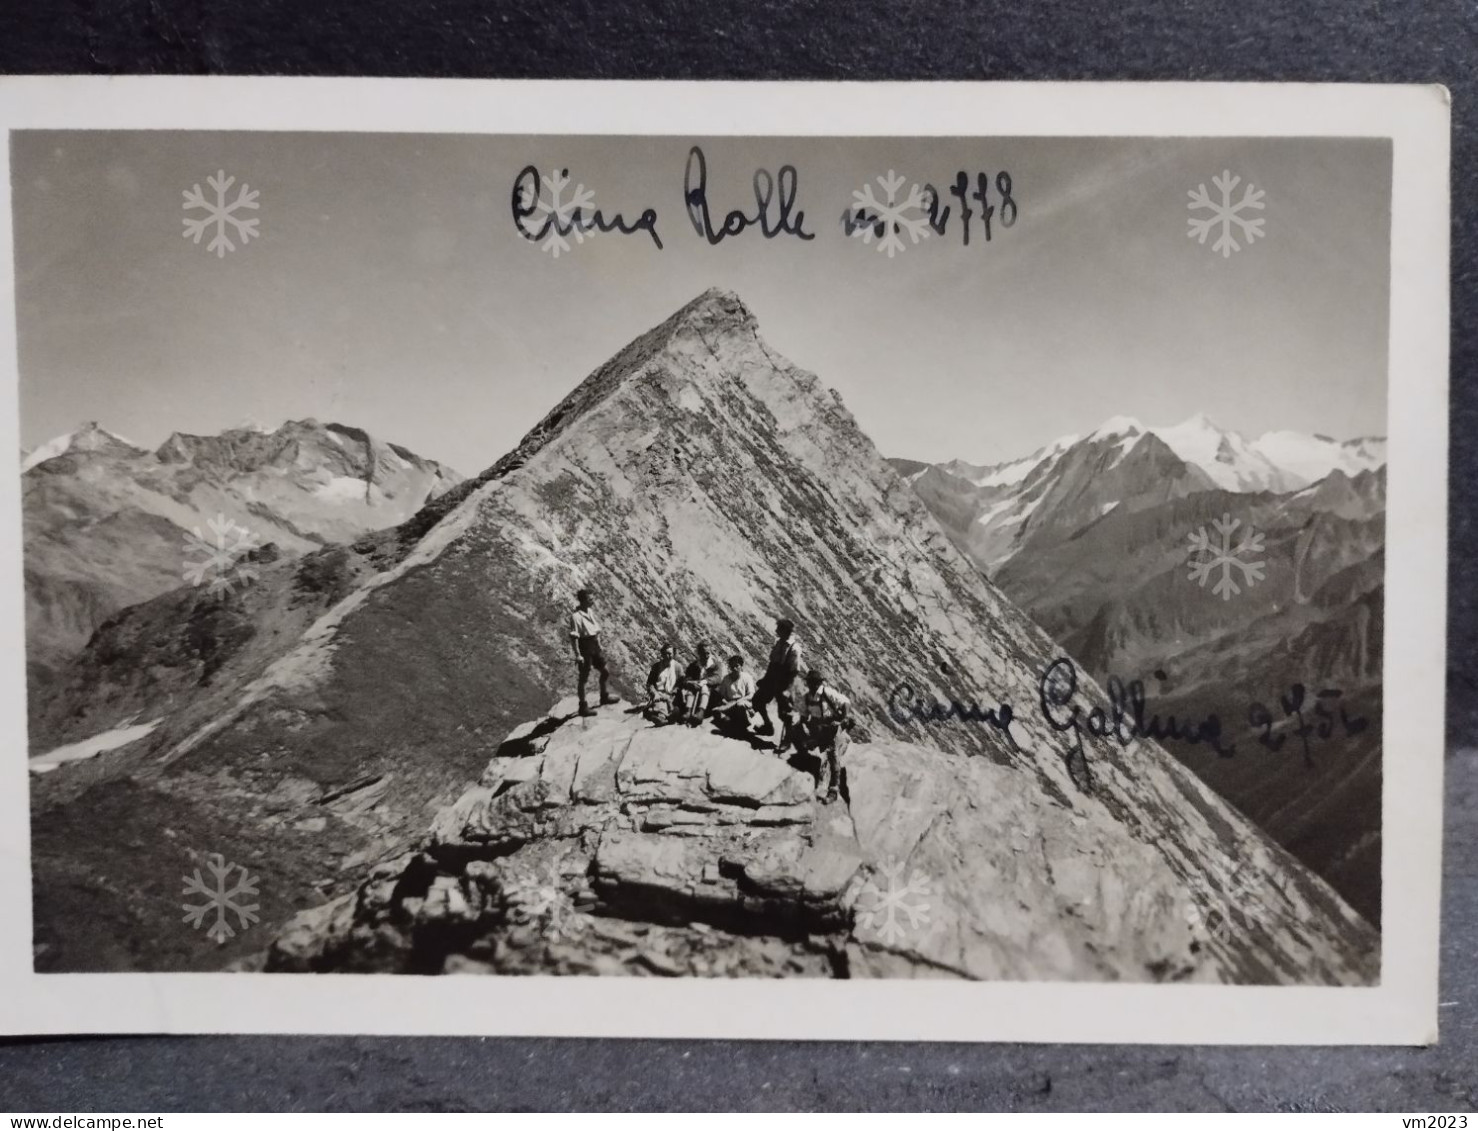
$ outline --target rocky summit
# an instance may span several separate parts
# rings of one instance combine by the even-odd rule
[[[544,718],[516,728],[500,746],[477,784],[440,812],[418,850],[373,869],[358,890],[292,920],[260,964],[273,971],[562,973],[695,976],[960,977],[985,979],[1286,982],[1340,983],[1373,977],[1373,933],[1350,914],[1331,921],[1328,892],[1277,882],[1249,900],[1236,877],[1241,866],[1274,875],[1296,865],[1266,844],[1242,844],[1242,859],[1218,858],[1188,884],[1167,869],[1157,849],[1092,807],[1064,806],[1012,769],[886,738],[852,744],[846,760],[844,796],[830,805],[816,801],[808,757],[778,758],[764,743],[681,726],[654,727],[624,703],[582,719],[568,698]]]
[[[734,294],[710,290],[618,352],[552,409],[512,451],[393,530],[263,569],[251,584],[217,598],[172,594],[124,613],[68,667],[65,694],[35,725],[52,743],[74,742],[142,720],[158,724],[138,742],[39,778],[33,787],[38,933],[48,969],[215,967],[247,959],[293,920],[271,952],[281,968],[552,970],[663,965],[698,972],[699,936],[723,937],[710,972],[955,973],[981,977],[1174,978],[1332,983],[1372,981],[1379,966],[1377,935],[1330,890],[1151,742],[1121,744],[1072,721],[1108,701],[1085,675],[1054,725],[1037,703],[1058,648],[956,548],[830,389],[774,352]],[[761,667],[776,616],[794,618],[805,659],[850,698],[869,737],[849,754],[845,800],[817,810],[807,779],[745,744],[695,731],[657,731],[609,707],[594,722],[565,719],[575,676],[566,623],[578,587],[592,588],[616,690],[632,697],[662,642],[740,652]],[[261,876],[262,926],[206,953],[178,925],[178,902],[148,898],[164,865],[188,852],[222,852]],[[859,916],[863,890],[917,874],[928,884],[936,935],[903,937]],[[569,900],[603,943],[528,938],[531,889],[543,908]],[[1229,915],[1258,923],[1187,939],[1167,923],[1180,905],[1223,925]],[[909,705],[957,699],[998,709],[926,723]],[[106,954],[90,941],[99,912],[120,921]],[[1161,926],[1125,927],[1120,902],[1143,892],[1134,912]]]

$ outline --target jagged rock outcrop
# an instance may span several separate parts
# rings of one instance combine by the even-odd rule
[[[378,965],[376,933],[386,923],[434,968],[438,951],[413,928],[427,908],[488,899],[498,884],[471,889],[461,868],[498,869],[513,829],[553,824],[515,852],[581,850],[590,893],[599,901],[642,889],[626,876],[689,872],[686,800],[743,818],[713,836],[816,834],[816,816],[799,825],[756,825],[754,812],[784,814],[803,804],[781,777],[753,812],[676,773],[639,738],[613,769],[618,796],[628,755],[680,801],[643,806],[643,829],[580,825],[616,803],[571,798],[561,767],[613,753],[546,747],[533,778],[437,823],[436,840],[408,862],[433,815],[458,802],[509,733],[573,689],[565,621],[575,588],[593,587],[617,689],[634,690],[664,640],[763,657],[774,616],[794,617],[808,658],[851,698],[873,741],[853,759],[852,833],[864,860],[928,860],[951,903],[963,899],[972,925],[936,954],[896,949],[850,955],[858,927],[799,917],[831,940],[816,953],[797,948],[778,904],[742,931],[784,940],[765,962],[865,971],[869,964],[994,976],[1019,968],[1071,977],[1138,976],[1066,923],[1072,902],[1095,884],[1119,892],[1238,891],[1239,899],[1298,909],[1299,925],[1265,942],[1250,934],[1211,948],[1197,977],[1360,982],[1374,975],[1376,938],[1356,914],[1150,742],[1121,743],[1069,721],[1061,730],[1036,706],[1057,646],[958,552],[829,389],[770,350],[738,297],[714,290],[631,343],[565,397],[510,453],[397,528],[335,551],[334,586],[305,596],[301,580],[326,554],[263,569],[258,580],[211,607],[132,609],[70,665],[66,696],[38,724],[52,740],[73,741],[137,718],[161,720],[138,744],[39,779],[33,793],[37,869],[74,877],[80,848],[59,832],[90,815],[128,813],[130,826],[168,824],[179,812],[262,864],[265,932],[312,907],[351,936],[341,968]],[[36,915],[54,969],[95,962],[41,882]],[[128,854],[94,852],[86,869],[104,906],[142,883]],[[1014,708],[1009,726],[960,719],[924,724],[907,705],[956,699]],[[339,818],[328,801],[356,782],[394,778],[358,825]],[[165,923],[132,927],[132,964],[146,969],[163,960],[153,940]],[[1003,851],[1018,829],[1044,861],[1023,873]],[[1105,696],[1085,679],[1061,710],[1107,709]],[[218,962],[243,958],[251,942],[222,947]],[[707,765],[708,754],[685,749],[676,763]],[[206,631],[184,637],[177,625],[204,621]]]
[[[1241,843],[1242,857],[1206,860],[1201,875],[1176,877],[1159,854],[1099,806],[1064,806],[1012,768],[886,739],[853,744],[847,757],[844,798],[827,806],[814,800],[808,759],[782,760],[760,744],[684,727],[653,728],[635,709],[606,708],[595,719],[579,719],[572,699],[508,736],[476,785],[439,813],[419,850],[373,870],[358,891],[295,918],[277,938],[264,963],[272,971],[591,973],[691,975],[929,976],[1001,979],[1347,983],[1375,977],[1375,935],[1320,885],[1290,882],[1298,869],[1283,853],[1255,839]],[[1239,885],[1241,868],[1277,877],[1252,900]]]

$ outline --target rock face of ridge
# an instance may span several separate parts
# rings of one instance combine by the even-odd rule
[[[275,941],[262,965],[277,972],[534,973],[718,976],[957,977],[988,979],[1348,983],[1375,977],[1375,934],[1319,884],[1297,880],[1297,866],[1275,848],[1244,842],[1240,859],[1219,858],[1189,884],[1177,882],[1154,847],[1135,839],[1107,813],[1065,809],[1024,775],[985,759],[965,759],[890,739],[853,744],[846,761],[844,799],[828,806],[813,801],[810,766],[706,729],[653,728],[633,709],[603,709],[595,719],[578,719],[573,698],[507,737],[475,786],[439,814],[419,850],[374,869],[358,890],[293,919]],[[1278,878],[1253,902],[1241,888],[1240,868]]]
[[[291,420],[272,432],[241,428],[210,436],[173,434],[155,453],[136,447],[92,424],[40,447],[25,459],[22,474],[28,659],[37,696],[51,671],[85,645],[93,632],[114,612],[187,584],[187,536],[193,532],[235,554],[272,544],[278,554],[294,556],[403,522],[461,478],[441,465],[347,425]]]
[[[660,642],[709,640],[718,652],[763,657],[774,616],[793,616],[808,660],[850,696],[876,743],[855,764],[892,767],[890,788],[853,795],[853,834],[904,819],[909,797],[949,799],[937,816],[951,828],[993,808],[992,792],[1017,798],[1028,838],[1049,829],[1042,883],[1067,884],[1074,868],[1107,870],[1125,890],[1232,890],[1231,860],[1243,860],[1241,897],[1276,905],[1281,889],[1297,890],[1304,947],[1285,937],[1259,959],[1254,938],[1233,939],[1201,976],[1225,980],[1256,970],[1275,980],[1358,981],[1373,976],[1374,934],[1336,898],[1151,743],[1120,744],[1086,731],[1073,769],[1064,757],[1075,741],[1034,707],[1056,649],[1046,635],[996,591],[954,547],[829,389],[767,348],[736,296],[711,291],[629,345],[577,387],[508,455],[395,530],[262,572],[256,583],[212,606],[178,593],[124,615],[70,666],[68,695],[38,722],[50,742],[76,741],[139,718],[161,721],[137,744],[38,780],[33,791],[38,868],[92,881],[103,904],[154,880],[107,847],[108,817],[127,813],[125,836],[179,821],[257,861],[277,904],[264,909],[264,928],[361,889],[365,869],[380,862],[379,883],[403,874],[393,863],[487,766],[503,735],[573,689],[565,621],[575,588],[593,587],[617,689],[637,688]],[[971,840],[898,839],[905,853],[925,852],[953,885],[989,884],[1001,911],[980,930],[1008,931],[1014,876],[980,848],[984,831]],[[38,883],[37,924],[55,969],[117,963],[85,952],[43,883]],[[938,698],[1013,705],[1012,725],[922,724],[900,705]],[[1073,943],[1045,964],[1067,976],[1102,976],[1107,962]],[[171,907],[133,945],[126,964],[147,968],[172,959],[150,941],[178,917]],[[1102,832],[1101,853],[1081,856],[1090,844],[1055,834],[1079,823]],[[511,820],[526,797],[517,783],[487,804]],[[1005,956],[978,965],[957,956],[945,965],[962,973],[1008,968]],[[99,849],[64,835],[92,815]],[[1106,701],[1086,680],[1074,698],[1082,713]],[[686,853],[681,833],[655,832],[664,853]],[[552,809],[581,819],[557,778]],[[217,964],[251,950],[246,939],[217,952]],[[596,844],[591,886],[600,900],[604,881]],[[461,884],[443,876],[415,900]],[[304,570],[334,580],[304,587]]]

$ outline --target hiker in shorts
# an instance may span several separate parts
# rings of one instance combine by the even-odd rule
[[[768,709],[771,702],[776,704],[781,720],[781,733],[775,751],[777,755],[784,755],[789,748],[791,727],[794,720],[794,707],[792,689],[801,667],[801,649],[794,632],[794,622],[787,618],[780,618],[775,622],[776,640],[771,650],[766,670],[759,680],[753,702],[753,708],[760,718],[760,723],[755,729],[756,735],[774,734],[774,726],[770,718]]]
[[[677,712],[685,724],[691,727],[698,727],[703,720],[709,700],[722,675],[722,669],[716,657],[712,656],[707,642],[700,642],[697,647],[697,654],[684,671],[679,681],[677,695]]]
[[[828,686],[820,672],[811,670],[806,677],[806,691],[801,701],[801,718],[794,728],[796,749],[801,753],[815,752],[819,760],[816,776],[816,796],[829,804],[837,799],[840,781],[840,766],[850,742],[848,731],[851,727],[848,697]]]
[[[618,703],[619,699],[609,694],[608,686],[609,672],[600,642],[600,627],[593,610],[593,596],[589,589],[580,589],[577,594],[577,608],[571,613],[569,636],[578,668],[578,688],[579,716],[592,716],[596,713],[587,703],[587,685],[590,672],[593,668],[599,674],[599,705],[604,706]]]

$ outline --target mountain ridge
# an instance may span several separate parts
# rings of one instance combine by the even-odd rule
[[[1075,768],[1072,740],[1031,707],[1059,649],[955,548],[831,390],[769,349],[738,296],[711,290],[623,348],[560,401],[513,451],[397,528],[261,569],[258,578],[213,600],[181,590],[121,614],[69,667],[66,694],[36,722],[48,741],[79,740],[168,706],[159,726],[130,746],[51,772],[33,783],[38,933],[52,970],[219,963],[247,957],[248,941],[182,960],[177,926],[144,920],[102,947],[74,925],[66,901],[83,875],[108,913],[154,874],[112,842],[163,825],[190,841],[204,834],[265,870],[263,932],[278,933],[302,910],[329,916],[373,887],[391,895],[427,874],[415,857],[428,825],[469,827],[493,811],[496,848],[455,831],[438,843],[464,866],[528,849],[531,859],[557,855],[599,892],[618,874],[642,891],[644,859],[747,872],[770,856],[817,849],[833,816],[787,792],[798,818],[773,845],[754,815],[735,816],[733,857],[689,856],[682,819],[636,830],[618,794],[670,788],[692,805],[727,806],[729,774],[790,782],[773,756],[757,763],[732,739],[700,775],[639,719],[601,739],[602,715],[536,752],[509,733],[549,714],[575,680],[565,629],[573,591],[592,587],[616,689],[634,691],[661,643],[707,641],[760,662],[775,616],[793,616],[807,660],[850,696],[870,737],[858,759],[882,775],[845,817],[892,830],[888,843],[942,864],[949,851],[968,851],[955,877],[988,882],[1031,946],[1053,948],[1068,976],[1094,976],[1093,948],[1116,936],[1100,916],[1085,934],[1066,903],[1011,903],[1010,855],[977,834],[945,842],[901,835],[891,822],[918,821],[922,830],[976,826],[988,801],[957,788],[1008,773],[1012,795],[1085,836],[1041,843],[1044,883],[1097,867],[1113,873],[1118,892],[1144,887],[1231,898],[1240,866],[1253,892],[1300,907],[1301,931],[1246,935],[1202,954],[1183,936],[1184,959],[1206,980],[1369,981],[1378,940],[1360,917],[1151,742],[1124,747],[1085,730]],[[943,702],[974,693],[1022,706],[1010,726],[932,725],[889,708],[903,686]],[[764,913],[747,926],[799,962],[804,945]],[[929,973],[933,959],[905,952],[888,959],[890,971]],[[587,760],[598,813],[569,792]],[[450,905],[464,874],[426,881]],[[1108,700],[1086,677],[1077,692],[1083,711]],[[108,833],[82,845],[70,833],[82,821]],[[524,968],[551,969],[532,940]],[[375,962],[378,921],[358,957]],[[1098,846],[1090,861],[1067,844]]]
[[[933,464],[928,460],[901,459],[894,462],[909,465],[905,475],[916,474],[925,465],[935,466],[978,487],[997,487],[1017,483],[1047,462],[1083,442],[1115,438],[1132,443],[1142,437],[1155,436],[1188,464],[1200,468],[1218,488],[1236,491],[1270,490],[1280,493],[1307,486],[1336,470],[1350,475],[1385,464],[1385,437],[1365,435],[1342,441],[1320,434],[1281,430],[1267,431],[1251,441],[1238,432],[1221,428],[1204,413],[1197,413],[1184,421],[1168,426],[1146,426],[1134,417],[1114,416],[1088,433],[1063,436],[1023,456],[992,464],[975,464],[956,458]]]
[[[296,555],[403,520],[424,501],[460,481],[458,474],[399,445],[385,443],[352,426],[290,420],[271,432],[241,428],[204,436],[175,432],[153,452],[129,443],[91,422],[34,450],[22,463],[28,669],[38,694],[56,665],[77,651],[109,615],[189,582],[192,548],[239,556],[273,545],[275,554]]]

